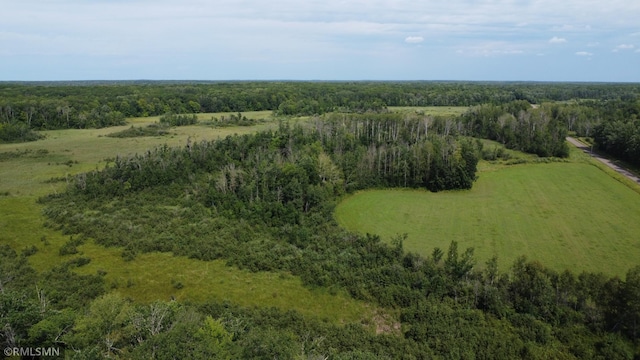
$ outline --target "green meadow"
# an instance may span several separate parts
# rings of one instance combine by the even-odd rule
[[[636,185],[613,176],[574,150],[570,162],[546,163],[527,163],[516,165],[496,165],[482,161],[478,179],[471,190],[434,193],[418,190],[373,190],[360,192],[344,199],[335,210],[335,218],[345,228],[359,232],[377,234],[387,241],[399,234],[408,234],[404,244],[405,250],[428,256],[436,246],[446,251],[451,241],[457,241],[460,248],[474,247],[477,261],[481,264],[494,255],[498,256],[501,269],[507,269],[518,256],[525,255],[557,270],[563,270],[603,272],[610,275],[624,275],[629,268],[638,264],[640,257],[640,196]]]
[[[466,112],[470,108],[465,106],[421,106],[417,107],[405,106],[399,106],[395,107],[391,106],[387,108],[394,112],[399,112],[421,114],[435,116],[455,116],[460,115]]]
[[[205,262],[163,253],[142,254],[132,261],[123,260],[120,249],[101,247],[90,241],[78,247],[80,254],[60,257],[59,249],[70,237],[43,225],[46,220],[41,214],[42,208],[37,202],[38,197],[63,190],[68,179],[78,173],[104,167],[106,159],[142,152],[159,145],[182,146],[189,141],[209,140],[276,127],[279,121],[271,117],[271,111],[243,113],[246,117],[263,120],[258,125],[247,127],[231,127],[217,128],[205,125],[198,125],[170,128],[169,135],[153,137],[113,138],[105,135],[135,126],[144,126],[157,122],[157,117],[129,119],[129,125],[99,129],[43,131],[47,138],[36,142],[12,144],[0,144],[0,244],[8,244],[18,251],[34,246],[39,250],[29,257],[31,265],[41,272],[79,256],[91,258],[90,263],[75,270],[81,273],[106,273],[105,278],[111,289],[142,303],[173,298],[188,301],[226,301],[243,306],[276,307],[285,310],[294,309],[302,314],[337,323],[369,321],[377,312],[370,305],[351,299],[347,294],[331,293],[325,289],[308,289],[298,278],[286,273],[254,273],[228,266],[222,261]],[[220,117],[227,114],[199,114],[199,120],[204,122],[213,116]]]

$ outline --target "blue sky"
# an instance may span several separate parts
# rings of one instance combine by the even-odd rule
[[[3,0],[1,5],[0,38],[0,80],[112,80],[135,79],[246,80],[458,80],[593,81],[640,82],[640,0],[609,0],[605,2],[589,0],[448,0],[426,1],[391,0],[272,0],[268,1],[246,0]]]

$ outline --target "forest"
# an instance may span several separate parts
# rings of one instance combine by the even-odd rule
[[[640,87],[636,84],[558,83],[368,82],[226,82],[128,82],[14,83],[0,83],[0,142],[32,141],[41,138],[33,129],[96,128],[125,124],[126,117],[162,116],[170,122],[185,114],[269,110],[279,115],[319,115],[330,112],[384,112],[389,106],[473,106],[472,110],[464,117],[471,134],[501,141],[511,147],[545,156],[566,156],[566,148],[548,148],[547,143],[552,140],[540,138],[541,133],[535,134],[535,123],[553,126],[558,129],[549,136],[559,137],[564,128],[581,136],[592,137],[601,151],[637,164],[640,145],[638,120]],[[546,103],[547,108],[532,112],[528,104],[542,105]],[[527,134],[528,140],[511,138]],[[523,129],[526,123],[531,129]],[[488,119],[494,125],[488,126]],[[521,144],[516,148],[515,141]],[[545,149],[533,149],[540,146]]]
[[[639,86],[622,84],[558,84],[428,83],[176,83],[41,85],[1,84],[0,106],[2,126],[33,130],[116,125],[133,116],[162,115],[160,122],[170,126],[194,125],[198,112],[270,110],[279,115],[309,115],[307,121],[295,124],[283,116],[276,128],[214,140],[190,140],[181,147],[160,146],[138,154],[110,158],[104,167],[70,176],[66,190],[39,197],[46,225],[68,237],[59,254],[80,256],[39,273],[28,262],[38,248],[14,249],[0,243],[0,339],[3,348],[60,346],[69,358],[301,358],[364,359],[390,358],[536,359],[557,358],[632,359],[640,357],[640,265],[630,269],[623,278],[600,273],[556,271],[523,255],[501,272],[498,256],[479,264],[472,248],[461,249],[455,241],[424,256],[405,251],[401,233],[388,243],[375,234],[356,234],[339,227],[333,216],[335,205],[348,194],[373,188],[416,188],[431,191],[464,191],[473,187],[482,158],[495,158],[481,139],[490,139],[509,148],[547,158],[568,158],[567,135],[592,136],[601,150],[633,162],[640,150]],[[222,301],[184,302],[167,299],[140,304],[109,290],[102,273],[81,276],[75,271],[93,260],[78,253],[78,247],[90,241],[119,251],[124,260],[133,262],[144,253],[166,252],[203,261],[224,260],[227,265],[255,272],[276,272],[297,275],[305,286],[344,294],[395,314],[400,324],[377,334],[358,323],[337,324],[275,308],[249,308]],[[452,105],[471,106],[462,116],[436,116],[388,111],[389,106]],[[230,117],[235,123],[248,120],[240,114]]]

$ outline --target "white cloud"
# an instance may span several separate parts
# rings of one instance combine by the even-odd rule
[[[588,31],[592,29],[591,25],[568,25],[564,24],[566,25],[552,27],[552,30],[558,32],[579,32]]]
[[[470,56],[476,56],[489,57],[509,55],[517,55],[524,54],[525,52],[520,45],[503,42],[485,42],[466,46],[457,50],[456,53],[463,55]]]
[[[635,48],[635,46],[631,44],[621,44],[617,46],[613,49],[613,52],[615,52],[627,50],[631,50]]]
[[[575,55],[580,56],[593,56],[594,54],[589,52],[583,51],[578,51],[580,52],[576,52]]]
[[[554,44],[566,43],[568,41],[564,38],[562,38],[555,36],[549,40],[549,43]]]
[[[407,36],[404,41],[407,43],[412,43],[412,44],[424,42],[424,38],[421,36]]]

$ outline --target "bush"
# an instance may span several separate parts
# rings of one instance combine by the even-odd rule
[[[26,257],[36,254],[38,250],[36,246],[35,245],[31,245],[33,246],[23,249],[23,252],[22,250],[21,254]]]
[[[12,124],[0,124],[0,143],[4,142],[6,143],[36,141],[45,137],[35,132],[29,128],[26,124],[22,123],[14,123]]]
[[[185,114],[180,115],[178,114],[168,113],[160,117],[160,124],[167,124],[170,126],[180,126],[193,125],[197,123],[197,116],[194,114],[189,115]]]
[[[496,147],[488,148],[484,148],[482,151],[482,156],[483,160],[494,161],[499,159],[508,160],[511,158],[511,155],[507,152],[505,148],[501,146],[494,146]]]
[[[83,242],[83,240],[79,238],[75,239],[71,236],[69,240],[60,248],[59,253],[60,256],[68,255],[77,254],[78,252],[77,246],[81,245]]]
[[[140,137],[151,136],[162,136],[170,134],[166,129],[168,126],[164,124],[151,124],[146,127],[137,127],[131,126],[130,128],[120,131],[108,134],[107,137],[122,138]]]
[[[90,263],[91,261],[91,259],[86,257],[78,257],[66,263],[71,266],[81,267]]]
[[[240,113],[236,114],[232,114],[228,117],[222,116],[220,119],[213,117],[209,123],[210,124],[216,127],[244,126],[252,126],[257,124],[258,120],[248,118]]]

